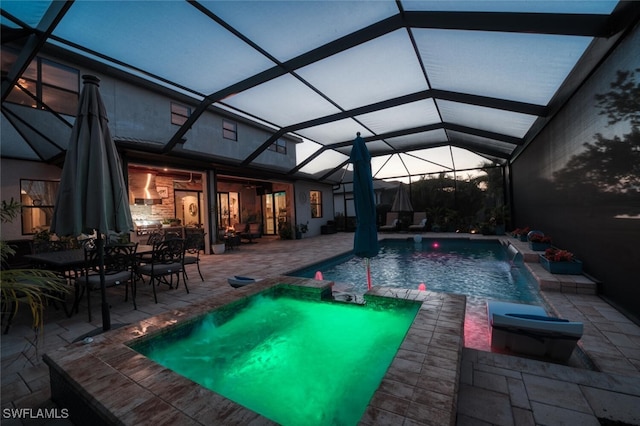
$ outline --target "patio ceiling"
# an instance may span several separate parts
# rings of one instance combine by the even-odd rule
[[[208,107],[214,106],[258,121],[274,131],[272,136],[236,166],[247,168],[259,162],[264,150],[281,136],[290,132],[304,139],[297,147],[297,167],[284,173],[338,183],[343,177],[355,133],[362,134],[372,155],[372,167],[377,179],[474,168],[486,159],[503,163],[513,159],[554,115],[614,45],[619,36],[639,19],[640,2],[580,1],[175,1],[2,1],[2,43],[19,41],[23,48],[2,85],[3,132],[6,119],[27,142],[20,147],[2,145],[2,157],[52,160],[65,149],[47,137],[47,130],[69,125],[64,117],[52,115],[49,123],[30,124],[28,117],[20,117],[4,100],[31,60],[47,42],[189,96],[199,103],[185,124],[163,141],[162,154],[171,152]]]

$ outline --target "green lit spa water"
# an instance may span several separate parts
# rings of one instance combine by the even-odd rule
[[[357,425],[420,307],[415,303],[393,308],[377,309],[359,305],[300,300],[288,297],[273,297],[259,296],[221,325],[215,325],[215,312],[207,316],[186,336],[175,339],[157,339],[136,349],[160,364],[282,425]]]

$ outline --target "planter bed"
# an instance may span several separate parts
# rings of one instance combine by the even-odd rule
[[[552,273],[557,274],[579,275],[582,274],[582,262],[578,260],[567,261],[559,262],[553,262],[548,260],[544,255],[540,254],[539,257],[539,261],[543,268]]]

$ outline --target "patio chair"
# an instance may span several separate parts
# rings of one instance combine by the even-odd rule
[[[183,266],[195,264],[202,281],[204,281],[204,279],[200,269],[199,263],[200,251],[204,249],[205,233],[201,232],[195,232],[191,233],[188,233],[185,239],[185,252],[183,262]],[[188,278],[186,267],[183,267],[183,275],[185,282]]]
[[[156,286],[160,284],[167,284],[172,290],[173,286],[173,277],[176,276],[176,288],[179,286],[180,276],[183,273],[184,265],[183,266],[185,241],[182,239],[170,239],[155,244],[152,253],[151,261],[137,266],[136,273],[141,276],[148,276],[150,279],[150,284],[153,290],[155,304],[157,300]],[[189,290],[185,279],[184,286],[188,294]]]
[[[398,230],[399,226],[399,216],[398,212],[388,212],[386,218],[386,224],[381,226],[379,230],[382,232],[394,232]]]
[[[426,230],[427,223],[426,212],[414,212],[413,218],[413,222],[408,228],[409,231],[416,231],[420,232]]]
[[[240,232],[240,237],[243,239],[248,239],[249,243],[253,243],[253,239],[255,238],[259,238],[262,236],[261,225],[260,223],[255,222],[253,223],[249,223],[245,232]]]
[[[129,284],[131,284],[131,292],[134,309],[138,310],[135,299],[135,278],[134,274],[136,265],[136,254],[138,243],[128,243],[124,244],[118,244],[106,245],[104,248],[104,267],[105,285],[107,288],[125,284],[125,301],[128,301],[129,289]],[[78,312],[80,300],[85,291],[87,295],[87,306],[89,323],[92,319],[91,308],[91,292],[95,290],[100,290],[101,286],[101,281],[98,263],[98,250],[94,247],[85,247],[85,268],[82,274],[75,279],[76,291],[74,305],[72,311]]]

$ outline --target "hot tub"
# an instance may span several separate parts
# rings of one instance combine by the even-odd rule
[[[133,349],[147,345],[159,336],[169,340],[190,334],[196,325],[213,312],[219,312],[217,321],[228,322],[260,293],[274,294],[285,290],[297,293],[296,298],[319,301],[331,295],[329,283],[290,277],[280,277],[266,280],[193,305],[144,320],[139,323],[97,336],[91,344],[76,343],[43,356],[50,369],[52,400],[61,407],[69,409],[71,421],[78,424],[210,424],[247,424],[255,421],[266,425],[278,420],[290,425],[296,421],[277,419],[272,414],[259,412],[227,397],[177,373]],[[451,424],[455,421],[459,362],[463,343],[464,297],[426,291],[381,288],[373,288],[365,297],[368,309],[386,310],[400,302],[406,307],[406,300],[414,301],[420,306],[407,332],[400,339],[402,343],[383,369],[382,379],[373,385],[373,395],[364,395],[365,407],[346,423],[362,421],[371,424],[384,424],[391,420],[430,418],[444,424]],[[348,387],[336,400],[347,404],[353,389]],[[336,371],[331,364],[325,366],[325,375],[349,375]]]

